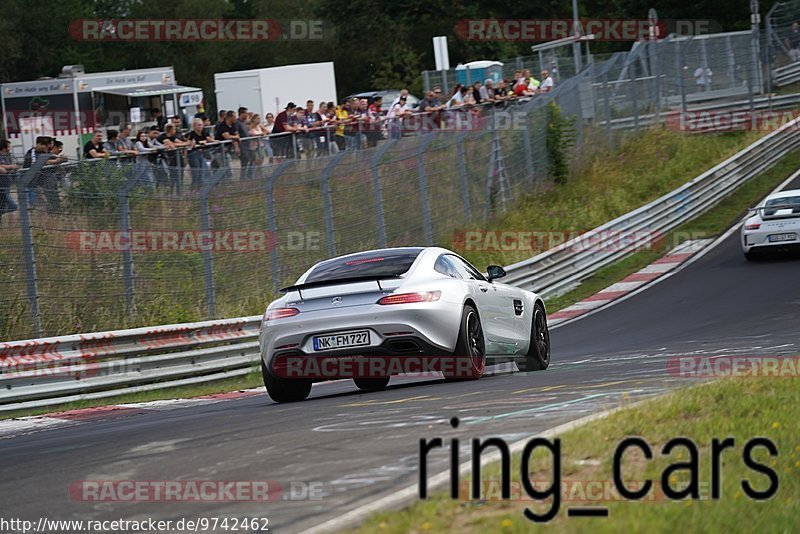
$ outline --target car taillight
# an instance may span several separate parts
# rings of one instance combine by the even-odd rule
[[[745,230],[758,230],[760,227],[760,223],[755,223],[751,224],[745,225]]]
[[[267,310],[264,317],[264,321],[280,319],[291,317],[296,315],[301,312],[295,308],[277,308],[272,310]]]
[[[395,294],[386,296],[378,300],[377,303],[381,305],[402,304],[438,301],[441,295],[441,291],[430,291],[428,292],[420,292]]]

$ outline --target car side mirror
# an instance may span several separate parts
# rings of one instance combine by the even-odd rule
[[[488,281],[491,282],[496,279],[502,278],[507,275],[503,267],[496,265],[490,265],[487,267]]]

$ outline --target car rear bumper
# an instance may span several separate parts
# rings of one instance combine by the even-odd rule
[[[310,365],[307,360],[316,360],[320,365],[330,360],[338,362],[382,359],[392,365],[398,372],[408,372],[396,366],[403,365],[413,371],[415,362],[423,364],[429,359],[435,359],[450,355],[454,351],[461,320],[461,308],[445,302],[389,306],[373,305],[344,308],[333,313],[329,310],[301,313],[291,318],[264,325],[260,338],[261,356],[268,369],[275,374],[282,375],[294,366]],[[363,331],[369,331],[369,345],[356,347],[315,350],[313,338],[317,336]],[[315,379],[349,378],[335,373],[331,376],[308,376]]]

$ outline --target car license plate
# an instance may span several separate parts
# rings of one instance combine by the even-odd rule
[[[792,241],[796,240],[797,236],[797,233],[783,233],[781,234],[773,234],[768,236],[769,242],[773,242]]]
[[[334,349],[361,346],[370,345],[370,339],[369,331],[361,331],[322,336],[315,336],[313,339],[313,346],[315,351],[329,350]]]

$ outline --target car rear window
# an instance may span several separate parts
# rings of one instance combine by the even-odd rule
[[[785,205],[796,206],[800,207],[800,196],[795,196],[791,197],[776,198],[768,200],[765,204],[765,206],[772,206]]]
[[[306,279],[304,283],[336,280],[354,277],[369,277],[396,276],[405,273],[410,267],[423,249],[418,247],[409,249],[374,251],[361,253],[325,261],[313,269]]]

